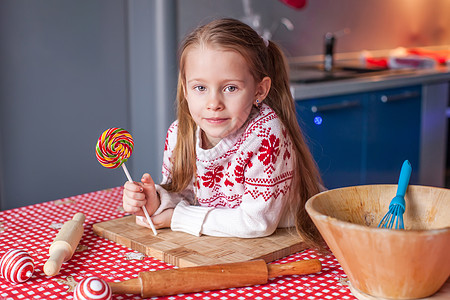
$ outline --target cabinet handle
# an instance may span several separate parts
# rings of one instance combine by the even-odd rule
[[[381,102],[385,103],[393,101],[405,100],[411,98],[419,97],[420,95],[420,93],[416,91],[406,91],[404,92],[399,94],[389,95],[382,95],[380,98]]]
[[[338,110],[347,108],[360,106],[360,101],[358,100],[354,100],[356,101],[344,101],[332,104],[315,106],[311,106],[311,110],[313,113],[320,112],[335,110]]]

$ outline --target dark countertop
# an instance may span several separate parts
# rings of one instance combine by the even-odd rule
[[[299,100],[303,100],[312,98],[338,95],[369,91],[414,85],[419,84],[429,84],[450,81],[450,66],[440,66],[433,69],[407,70],[389,70],[371,74],[366,74],[353,78],[313,83],[291,83],[291,89],[294,99]]]

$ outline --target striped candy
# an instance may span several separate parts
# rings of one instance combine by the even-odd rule
[[[78,283],[74,292],[73,300],[107,300],[111,299],[112,295],[112,291],[109,285],[105,281],[98,277],[90,277],[84,279]]]
[[[121,128],[110,128],[102,133],[102,135],[100,136],[96,145],[96,156],[99,163],[106,167],[111,169],[120,167],[131,155],[133,150],[134,144],[131,134],[127,131]]]
[[[17,283],[25,282],[27,280],[33,275],[34,269],[34,264],[33,260],[29,254],[25,251],[18,249],[9,249],[4,255],[0,261],[0,275],[10,282]]]

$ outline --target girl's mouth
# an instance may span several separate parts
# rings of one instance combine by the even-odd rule
[[[205,118],[206,121],[211,124],[220,124],[225,122],[229,119],[225,118]]]

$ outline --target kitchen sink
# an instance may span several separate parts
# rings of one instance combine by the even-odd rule
[[[367,68],[358,66],[342,65],[338,65],[334,67],[331,71],[325,71],[321,65],[291,65],[291,82],[298,83],[316,83],[323,82],[340,80],[351,79],[375,75],[380,75],[385,72],[389,72],[390,70],[386,68]]]
[[[332,74],[327,73],[325,74],[320,74],[317,76],[310,77],[304,78],[299,78],[295,79],[295,78],[291,79],[291,82],[298,83],[315,83],[340,80],[348,79],[352,79],[356,77],[356,75],[352,74]]]
[[[338,69],[339,70],[353,72],[357,74],[363,74],[368,73],[379,72],[389,70],[388,68],[372,68],[360,67],[344,66],[340,66],[342,67],[337,67]]]

